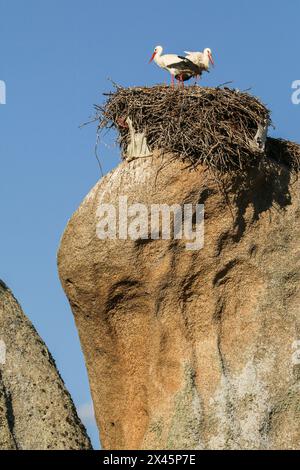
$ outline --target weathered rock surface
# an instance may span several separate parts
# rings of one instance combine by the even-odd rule
[[[172,159],[162,168],[160,157],[152,157],[122,163],[96,185],[70,220],[62,240],[58,258],[60,277],[75,317],[87,363],[96,415],[104,448],[191,449],[300,449],[300,367],[297,352],[300,336],[300,189],[298,181],[292,181],[288,170],[278,165],[265,164],[249,173],[246,181],[225,182],[227,197],[219,184],[200,167],[194,171],[187,170],[182,162]],[[118,204],[119,195],[128,196],[128,204],[139,202],[144,204],[205,203],[205,244],[202,250],[187,251],[184,240],[101,240],[96,236],[97,212],[100,203]]]
[[[4,283],[0,280],[0,450],[46,450],[91,449],[90,441],[83,426],[78,417],[73,403],[56,368],[55,364],[46,346],[22,311],[16,300]]]

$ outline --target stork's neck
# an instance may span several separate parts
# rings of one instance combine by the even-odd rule
[[[207,70],[208,68],[209,70],[209,64],[210,66],[209,59],[209,55],[207,51],[206,50],[203,54],[203,63]]]
[[[160,66],[163,65],[162,52],[163,52],[162,48],[158,50],[155,55],[154,60],[156,64]]]

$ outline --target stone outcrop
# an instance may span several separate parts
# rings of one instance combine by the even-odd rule
[[[201,167],[191,171],[177,158],[153,156],[123,163],[97,183],[70,220],[63,237],[58,256],[59,273],[74,314],[87,364],[96,415],[103,447],[109,449],[300,449],[300,369],[298,352],[300,336],[300,187],[285,167],[267,161],[249,172],[245,179],[218,181]],[[164,204],[204,203],[205,207],[205,242],[202,250],[187,250],[184,240],[116,239],[100,240],[96,233],[99,222],[99,203],[118,205],[118,197],[126,195],[129,203]]]
[[[30,322],[23,313],[21,308],[11,292],[4,283],[0,280],[0,450],[52,450],[91,449],[91,444],[85,430],[78,417],[72,400],[56,368],[54,361],[45,345]]]

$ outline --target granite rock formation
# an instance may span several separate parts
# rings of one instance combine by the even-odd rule
[[[244,178],[226,178],[221,183],[200,165],[193,171],[172,155],[161,157],[156,151],[152,156],[123,162],[97,183],[70,220],[62,239],[58,259],[60,277],[74,314],[87,364],[96,415],[103,448],[112,449],[300,449],[300,367],[299,363],[300,327],[300,189],[299,182],[284,165],[262,160],[260,166],[249,171]],[[108,203],[118,208],[119,196],[126,196],[129,204],[205,204],[205,240],[203,249],[187,251],[184,239],[154,240],[142,236],[137,239],[100,239],[97,233],[99,226],[99,204]]]
[[[0,449],[5,450],[70,450],[91,449],[91,444],[84,427],[80,421],[71,398],[57,370],[53,359],[47,348],[26,316],[11,292],[4,283],[0,280]]]

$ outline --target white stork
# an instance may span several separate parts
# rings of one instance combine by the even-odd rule
[[[212,56],[212,52],[210,48],[206,48],[201,52],[197,52],[185,51],[186,55],[186,58],[192,62],[199,68],[199,72],[197,75],[201,76],[201,75],[203,71],[207,71],[208,73],[210,64],[214,65],[214,61]]]
[[[187,57],[181,56],[174,54],[166,54],[162,55],[163,50],[162,46],[156,46],[149,62],[154,60],[157,65],[162,68],[168,71],[171,75],[171,84],[174,85],[174,77],[178,80],[183,84],[183,82],[200,73],[199,67]]]

